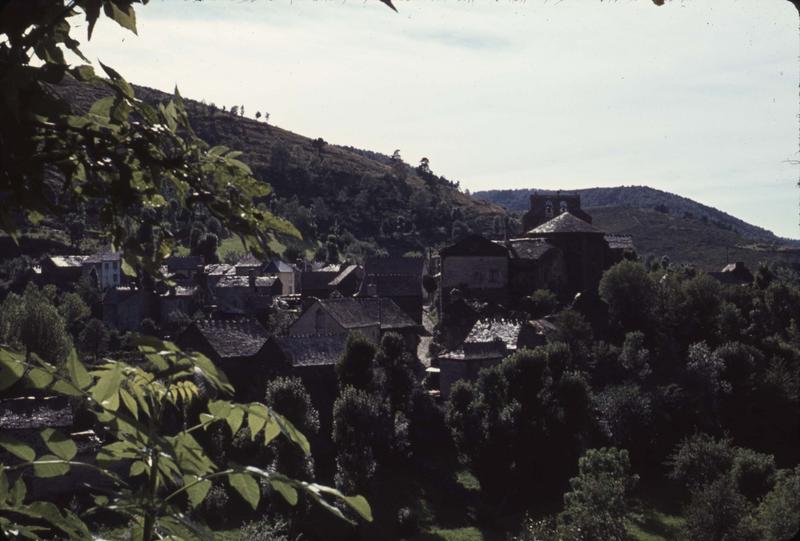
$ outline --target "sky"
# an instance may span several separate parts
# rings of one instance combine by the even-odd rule
[[[658,8],[649,0],[396,0],[397,14],[376,0],[154,0],[137,10],[138,36],[124,30],[102,18],[82,51],[120,71],[131,82],[170,91],[177,85],[184,96],[225,106],[244,105],[247,116],[269,111],[270,123],[309,137],[390,154],[397,148],[409,164],[428,156],[432,170],[470,190],[516,188],[574,189],[601,186],[646,185],[695,199],[786,237],[800,238],[799,135],[800,37],[797,12],[786,0],[673,0]]]

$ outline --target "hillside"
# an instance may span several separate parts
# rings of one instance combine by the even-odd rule
[[[338,146],[300,135],[266,123],[243,117],[201,102],[185,99],[193,128],[210,145],[224,145],[243,152],[240,159],[250,166],[256,177],[273,185],[275,196],[266,202],[274,212],[290,220],[303,234],[305,242],[294,246],[302,251],[330,250],[330,242],[335,243],[334,251],[359,259],[378,250],[399,254],[445,243],[465,230],[483,231],[490,227],[495,216],[505,212],[489,202],[478,201],[459,191],[456,183],[427,171],[421,171],[377,153]],[[104,87],[82,84],[68,79],[55,90],[70,102],[76,111],[86,112],[94,101],[105,95]],[[153,103],[169,100],[170,95],[154,89],[136,86],[137,97]],[[284,246],[277,242],[274,247],[281,250]]]
[[[748,223],[717,209],[678,195],[644,186],[622,186],[610,188],[593,188],[569,191],[580,194],[583,208],[603,207],[622,207],[644,209],[656,209],[673,216],[702,221],[719,229],[731,231],[740,234],[743,238],[761,243],[789,244],[800,247],[800,240],[784,239],[763,228]],[[548,190],[524,189],[515,190],[495,190],[473,192],[473,197],[486,200],[512,211],[525,212],[529,206],[529,195],[535,192],[544,193],[556,193]]]
[[[745,238],[736,232],[717,227],[701,220],[686,218],[649,209],[607,206],[587,209],[592,216],[594,225],[610,233],[632,235],[639,254],[644,257],[651,256],[660,257],[666,254],[674,263],[691,263],[706,270],[719,270],[728,262],[743,261],[753,270],[762,261],[779,261],[800,262],[800,249],[793,247],[779,247],[774,244],[759,243]]]

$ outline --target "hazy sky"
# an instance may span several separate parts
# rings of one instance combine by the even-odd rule
[[[248,117],[268,110],[271,123],[306,136],[391,154],[397,148],[407,162],[416,164],[421,156],[429,156],[432,169],[473,191],[494,188],[570,188],[643,184],[687,196],[789,237],[798,238],[799,168],[788,161],[798,159],[798,56],[800,49],[797,12],[786,0],[674,0],[659,8],[648,0],[607,0],[519,1],[395,0],[399,15],[374,0],[297,0],[215,1],[154,0],[138,10],[138,37],[102,19],[84,51],[121,71],[130,81],[170,91],[177,84],[185,96],[227,106],[244,104]]]

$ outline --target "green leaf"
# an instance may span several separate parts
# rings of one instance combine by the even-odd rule
[[[281,430],[279,425],[277,421],[271,416],[265,428],[264,433],[264,445],[268,445],[274,438],[281,434]]]
[[[249,475],[241,473],[233,473],[228,475],[228,479],[229,483],[251,506],[255,511],[260,499],[260,490],[258,482]]]
[[[115,21],[121,26],[131,31],[135,34],[137,33],[135,12],[133,8],[130,4],[120,0],[106,0],[103,4],[104,11],[107,16]]]
[[[68,438],[60,432],[52,428],[46,428],[40,432],[40,436],[50,451],[60,458],[68,461],[73,459],[77,453],[77,447],[73,440]]]
[[[92,383],[92,377],[78,358],[76,351],[73,347],[69,354],[66,361],[66,365],[69,376],[73,383],[80,389],[84,389]]]
[[[248,406],[248,416],[247,420],[249,429],[251,434],[251,440],[255,440],[257,434],[265,425],[269,417],[269,412],[266,406],[262,404],[255,403]]]
[[[134,477],[143,474],[146,470],[146,466],[144,462],[140,461],[135,461],[131,466],[129,476]]]
[[[270,483],[273,489],[280,493],[287,503],[293,506],[296,505],[298,498],[297,490],[288,483],[281,479],[271,478]]]
[[[9,452],[24,461],[29,462],[35,460],[36,456],[35,451],[28,445],[4,433],[0,432],[0,445]]]
[[[33,462],[34,466],[34,472],[37,477],[46,478],[61,476],[69,472],[70,466],[57,456],[51,455],[45,455]],[[51,462],[46,464],[41,461]]]
[[[186,490],[190,503],[193,508],[197,507],[205,498],[212,485],[211,481],[207,479],[199,481],[200,477],[189,475],[183,477],[184,485],[188,487]]]
[[[120,388],[119,394],[123,402],[134,417],[134,418],[138,419],[138,406],[136,401],[126,389]]]
[[[33,368],[26,374],[26,379],[31,388],[39,390],[47,388],[53,380],[53,376],[48,372],[40,368]]]
[[[239,429],[240,428],[244,418],[244,410],[239,406],[234,405],[226,418],[227,423],[230,427],[232,434],[236,434]]]
[[[306,456],[309,456],[311,452],[309,443],[307,439],[289,420],[273,411],[272,416],[277,422],[280,427],[281,431],[293,441],[297,446],[301,448]]]
[[[98,372],[100,376],[91,391],[92,396],[98,403],[103,404],[111,399],[112,397],[117,395],[123,376],[119,363],[113,363],[111,367]]]
[[[22,505],[24,501],[25,497],[27,493],[27,487],[25,483],[21,477],[16,480],[14,485],[9,493],[10,502],[12,506]]]
[[[95,101],[89,110],[88,115],[95,117],[97,121],[102,122],[109,120],[111,113],[111,109],[114,104],[115,98],[112,96],[108,96]]]
[[[0,391],[7,389],[16,383],[25,374],[25,366],[22,362],[21,356],[5,348],[0,348]]]

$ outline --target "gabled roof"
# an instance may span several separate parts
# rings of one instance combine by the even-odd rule
[[[441,250],[440,251],[440,257],[465,256],[483,256],[504,257],[508,257],[508,250],[503,246],[493,242],[477,234],[471,234],[463,239]]]
[[[83,263],[90,264],[94,264],[98,263],[107,262],[120,261],[121,257],[121,252],[108,252],[104,253],[100,253],[87,256]]]
[[[235,265],[237,267],[258,267],[262,265],[262,262],[253,255],[249,253],[243,256]]]
[[[498,319],[483,319],[477,321],[473,326],[464,343],[469,344],[501,342],[509,349],[516,349],[518,338],[523,325],[523,321]]]
[[[207,275],[212,276],[220,276],[235,273],[235,266],[228,264],[221,263],[219,264],[209,264],[204,267],[204,271]]]
[[[421,277],[413,275],[380,274],[376,275],[366,275],[362,281],[359,292],[359,296],[398,297],[421,297],[423,294]]]
[[[591,224],[575,216],[569,212],[564,212],[548,221],[529,231],[527,235],[531,236],[544,235],[574,233],[582,233],[603,234],[600,230]]]
[[[205,339],[209,345],[217,354],[220,358],[249,357],[255,355],[265,343],[268,337],[266,329],[255,319],[241,319],[237,320],[202,320],[196,321],[192,324]]]
[[[380,329],[399,329],[417,327],[416,323],[412,320],[392,301],[386,298],[342,298],[340,299],[327,299],[318,301],[322,308],[342,327],[346,329],[356,329],[380,324]]]
[[[300,283],[303,291],[315,290],[315,291],[332,289],[328,284],[340,273],[332,271],[309,271],[307,272],[302,272]]]
[[[281,273],[293,272],[297,270],[291,265],[279,259],[274,259],[269,262],[265,269],[268,272]]]
[[[68,268],[81,267],[84,263],[89,257],[85,255],[68,255],[64,256],[52,256],[48,258],[54,266],[61,268]]]
[[[413,275],[421,277],[424,271],[425,261],[425,257],[391,257],[387,256],[381,257],[368,257],[365,262],[364,270],[366,275],[382,274],[403,275]]]
[[[354,273],[358,278],[358,275],[364,273],[360,266],[356,265],[348,265],[332,280],[329,283],[330,286],[335,287],[337,286],[349,276]]]
[[[518,239],[509,239],[509,250],[512,258],[530,260],[538,260],[551,250],[555,248],[544,239],[540,238],[522,238]]]
[[[226,274],[221,276],[215,287],[218,288],[232,288],[236,287],[243,288],[247,288],[251,287],[250,281],[252,277],[237,275]],[[272,287],[278,278],[276,275],[269,275],[267,276],[255,276],[254,278],[256,287]]]
[[[294,367],[303,366],[315,366],[334,365],[342,355],[344,351],[346,338],[342,335],[325,335],[321,336],[278,336],[271,338]]]

